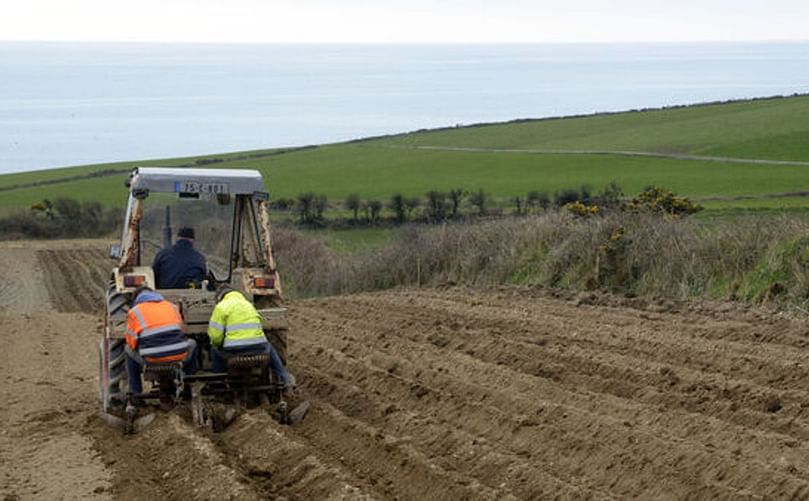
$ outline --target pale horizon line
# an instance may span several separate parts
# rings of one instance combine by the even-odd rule
[[[6,39],[0,38],[0,43],[7,44],[122,44],[157,45],[281,45],[294,46],[311,45],[374,46],[429,46],[444,45],[448,46],[471,45],[479,45],[483,46],[508,45],[514,46],[523,45],[660,45],[683,44],[742,44],[746,43],[767,44],[792,43],[809,43],[809,37],[805,38],[769,39],[741,39],[725,40],[703,39],[663,40],[613,40],[591,41],[555,40],[533,41],[398,41],[394,42],[374,41],[227,41],[219,40],[213,41],[185,40],[179,41],[167,40],[99,40],[47,39]]]

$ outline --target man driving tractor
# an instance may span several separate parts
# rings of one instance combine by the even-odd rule
[[[172,247],[161,250],[155,257],[152,265],[157,289],[172,289],[199,288],[207,276],[207,267],[205,257],[193,247],[196,232],[190,227],[184,227],[179,229],[176,242]]]

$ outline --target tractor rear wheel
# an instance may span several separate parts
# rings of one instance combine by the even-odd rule
[[[109,405],[114,396],[118,397],[122,393],[121,388],[121,381],[126,381],[125,346],[124,340],[118,339],[110,339],[110,353],[108,365],[109,374],[108,387],[108,400],[105,404]],[[103,356],[104,342],[103,338],[99,342],[99,370],[103,372]],[[103,400],[103,379],[99,378],[100,383],[99,394]]]
[[[104,338],[102,337],[99,343],[99,393],[101,400],[102,408],[107,409],[111,405],[113,400],[123,401],[122,394],[126,390],[122,388],[122,382],[126,384],[126,366],[125,339],[112,338],[111,334],[116,330],[120,332],[125,324],[129,306],[129,299],[128,294],[117,292],[114,283],[110,283],[106,296],[105,335],[109,340],[109,351],[105,368],[104,345]]]

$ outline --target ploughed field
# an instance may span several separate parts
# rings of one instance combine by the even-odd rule
[[[728,304],[673,304],[513,288],[400,290],[290,302],[290,369],[297,377],[301,395],[314,404],[305,422],[295,428],[280,426],[260,410],[243,414],[224,433],[213,435],[195,429],[181,414],[162,414],[143,434],[124,438],[97,419],[97,344],[103,283],[110,267],[101,241],[0,243],[0,270],[6,281],[0,289],[0,377],[0,492],[8,499],[146,499],[275,498],[298,499],[447,499],[806,498],[809,494],[809,363],[806,356],[809,336],[806,319]]]

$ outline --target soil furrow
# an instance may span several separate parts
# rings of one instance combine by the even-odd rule
[[[361,332],[365,329],[373,330],[380,325],[373,322],[369,325],[357,325],[363,322],[348,322],[347,319],[350,315],[343,317],[337,316],[332,327],[333,331],[328,339],[332,340],[337,350],[353,352],[356,357],[359,350],[354,346],[365,346],[369,345],[368,336],[361,336],[362,340],[354,338],[349,340],[341,339],[344,331]],[[319,312],[315,311],[305,312],[298,321],[307,322],[307,319],[320,317],[321,321],[325,318],[322,310]],[[418,348],[411,346],[396,346],[390,350],[395,353],[406,353],[411,352]],[[324,330],[324,326],[316,326],[312,328],[311,323],[301,330],[304,332],[313,331],[320,332]],[[390,336],[386,336],[386,342],[392,338],[395,339],[408,338],[407,334],[400,331]],[[734,462],[741,463],[741,461],[735,461],[730,455],[728,460],[731,464],[723,466],[723,469],[727,469],[731,470],[738,467]],[[761,470],[763,475],[772,475],[776,473],[762,464]],[[397,324],[395,321],[386,323],[385,328],[389,329]],[[429,408],[437,404],[431,401],[426,403],[424,407]],[[468,415],[469,409],[463,409],[458,415]],[[689,435],[688,428],[684,428],[681,433],[685,436]],[[594,423],[585,423],[584,428],[591,427]],[[690,444],[686,443],[683,447],[690,447],[695,444]],[[357,345],[352,345],[351,341],[355,341]],[[429,360],[423,363],[429,366]],[[655,432],[650,432],[650,435],[655,435]],[[325,339],[318,336],[318,340]],[[484,369],[479,369],[476,374]],[[468,372],[472,373],[474,371],[470,370]],[[667,444],[664,448],[672,444]],[[607,431],[608,436],[611,433]],[[712,444],[711,447],[717,447]],[[467,373],[466,369],[463,373]],[[426,345],[428,342],[424,341]],[[773,454],[779,454],[777,452]],[[805,454],[803,459],[805,460]],[[792,480],[797,481],[797,479]]]

